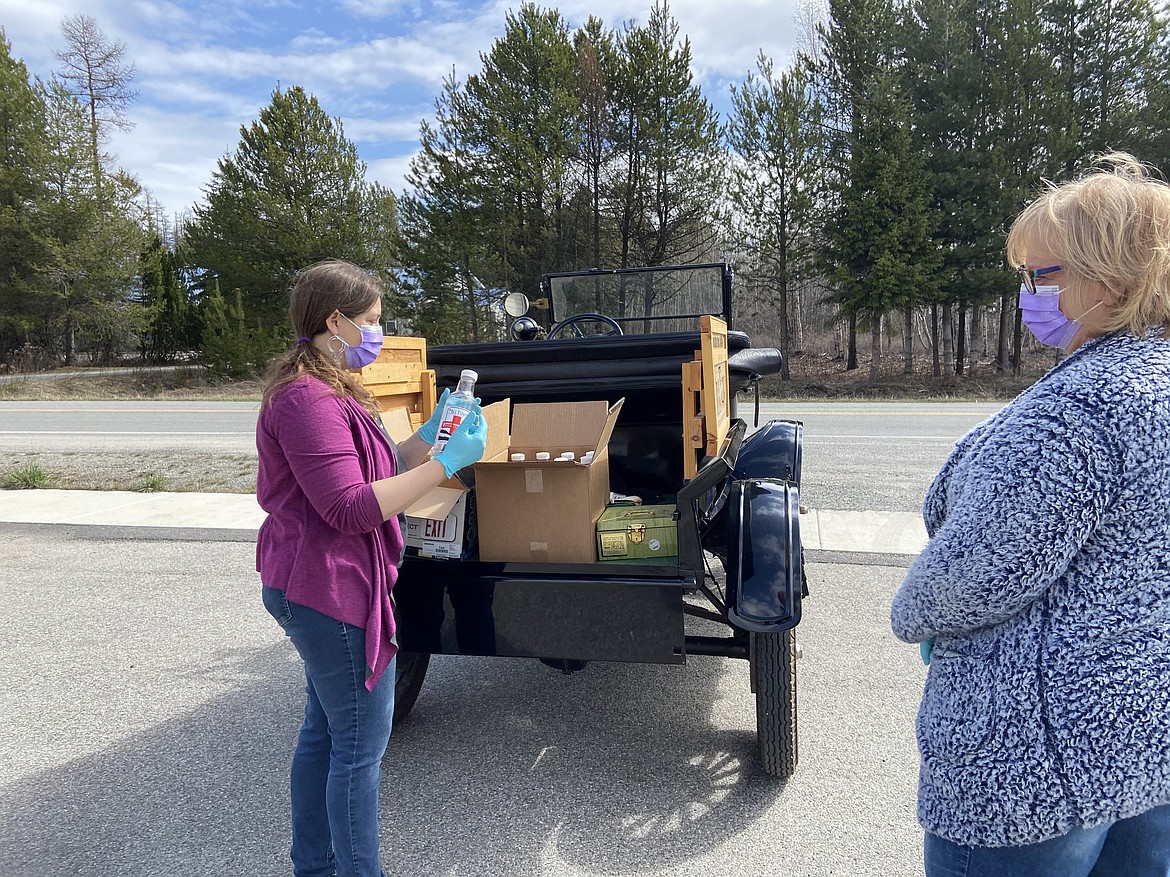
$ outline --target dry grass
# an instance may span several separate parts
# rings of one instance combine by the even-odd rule
[[[95,376],[71,376],[69,371],[62,370],[44,378],[37,376],[17,376],[0,384],[0,400],[9,401],[120,400],[191,400],[258,401],[261,395],[260,381],[242,381],[213,384],[209,382],[203,369],[179,367],[170,370],[126,369],[122,374]]]
[[[255,490],[256,464],[255,455],[158,452],[99,453],[17,451],[0,453],[0,482],[23,481],[23,473],[36,470],[45,476],[37,486],[59,489],[247,493]],[[130,369],[119,375],[72,377],[64,370],[47,379],[20,377],[0,383],[0,401],[106,401],[110,400],[229,401],[259,402],[262,387],[258,381],[210,384],[201,369],[182,367],[170,370]]]
[[[247,493],[255,490],[256,464],[255,455],[235,454],[136,452],[117,454],[23,452],[0,453],[0,486],[102,490],[175,491]],[[924,401],[1006,401],[1033,383],[1053,362],[1034,362],[1023,377],[997,375],[991,366],[980,367],[975,373],[947,381],[934,378],[925,370],[911,376],[901,374],[900,362],[889,362],[877,381],[870,381],[866,361],[856,370],[846,371],[843,364],[828,357],[794,356],[791,366],[792,380],[785,382],[771,376],[761,382],[762,396],[770,400],[851,400],[896,399]],[[186,400],[259,401],[262,387],[258,381],[210,384],[200,369],[181,368],[167,371],[131,369],[122,374],[97,377],[70,377],[64,372],[47,381],[20,378],[0,384],[0,401],[125,400]],[[37,475],[31,484],[28,473]]]
[[[0,487],[51,487],[56,489],[233,493],[252,493],[255,489],[257,463],[255,455],[157,452],[134,452],[115,455],[104,453],[27,451],[0,453]],[[37,484],[27,484],[22,474],[31,471],[43,473]]]
[[[928,360],[919,356],[914,375],[903,375],[900,358],[889,356],[877,381],[870,381],[868,361],[862,357],[860,368],[847,372],[842,362],[823,355],[797,355],[791,359],[789,382],[774,376],[761,380],[762,395],[769,399],[816,399],[859,400],[874,399],[1007,401],[1031,384],[1056,362],[1053,356],[1033,356],[1021,376],[999,375],[990,364],[981,365],[974,373],[948,379],[933,378]],[[64,369],[45,381],[22,376],[0,384],[0,401],[127,400],[186,400],[259,401],[263,389],[259,380],[209,383],[202,369],[181,367],[169,370],[127,369],[124,374],[96,377],[71,377]]]

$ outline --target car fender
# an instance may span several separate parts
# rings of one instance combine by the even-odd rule
[[[760,633],[778,632],[792,628],[800,622],[803,575],[799,525],[799,490],[796,484],[786,479],[750,478],[733,482],[728,500],[728,552],[726,574],[727,613],[729,622],[739,629]]]
[[[737,456],[733,470],[733,477],[738,479],[761,478],[775,478],[789,481],[799,486],[801,479],[803,432],[803,422],[791,420],[772,420],[764,424],[745,438]]]

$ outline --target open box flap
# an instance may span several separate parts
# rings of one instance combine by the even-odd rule
[[[511,450],[528,454],[544,451],[556,454],[570,449],[579,455],[590,450],[599,453],[606,448],[624,399],[610,406],[604,401],[516,404],[512,420]]]
[[[422,497],[405,510],[405,514],[411,517],[445,520],[463,495],[465,491],[462,487],[458,489],[440,486],[431,489]]]

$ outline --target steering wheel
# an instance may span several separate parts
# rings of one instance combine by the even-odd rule
[[[558,322],[550,328],[547,336],[549,340],[556,338],[565,328],[572,328],[575,337],[584,338],[586,334],[580,330],[579,323],[600,323],[610,327],[609,331],[593,333],[604,336],[623,335],[623,331],[618,323],[610,317],[596,313],[579,313]]]

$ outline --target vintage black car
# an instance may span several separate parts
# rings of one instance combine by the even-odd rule
[[[732,274],[726,264],[716,263],[674,267],[551,274],[543,278],[540,300],[530,303],[522,294],[509,296],[513,341],[431,347],[426,354],[439,388],[453,387],[464,367],[478,371],[477,393],[485,405],[508,398],[513,403],[625,399],[607,448],[614,492],[674,504],[678,559],[665,564],[487,562],[406,556],[395,591],[400,635],[396,718],[405,717],[417,699],[432,654],[534,657],[566,673],[582,670],[591,660],[685,665],[688,655],[712,655],[746,661],[756,701],[760,765],[769,775],[790,776],[797,763],[796,639],[804,587],[799,525],[802,425],[794,421],[770,421],[753,430],[735,414],[737,394],[754,392],[758,418],[759,377],[780,370],[779,350],[754,348],[732,320]],[[721,378],[731,421],[717,447],[694,449],[684,434],[689,421],[711,412],[688,410],[682,367],[696,358],[704,316],[726,322],[727,366]]]

